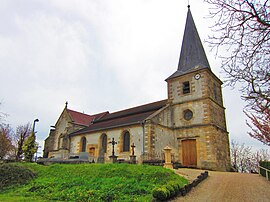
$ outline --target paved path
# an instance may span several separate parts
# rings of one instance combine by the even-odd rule
[[[193,202],[197,201],[204,202],[204,201],[211,202],[220,202],[224,201],[241,202],[254,202],[258,201],[263,202],[270,202],[270,182],[261,176],[257,174],[235,173],[223,172],[219,172],[209,171],[209,177],[198,185],[197,187],[192,189],[185,197],[179,197],[171,201],[174,202],[187,201]],[[201,171],[190,169],[180,169],[175,172],[183,175],[192,181]]]

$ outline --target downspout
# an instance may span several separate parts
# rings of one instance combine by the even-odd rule
[[[145,126],[144,128],[145,124],[145,120],[143,121],[142,121],[141,125],[142,123],[142,133],[143,131],[142,135],[143,133],[142,138],[142,155],[144,155],[145,151]]]

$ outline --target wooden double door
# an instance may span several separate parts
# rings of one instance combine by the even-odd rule
[[[182,155],[183,163],[182,161],[183,166],[192,167],[197,167],[197,152],[196,143],[196,139],[188,139],[186,140],[182,140]]]

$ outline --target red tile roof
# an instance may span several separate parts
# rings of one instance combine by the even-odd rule
[[[69,114],[73,122],[80,125],[88,126],[95,120],[97,120],[107,114],[109,112],[105,112],[93,115],[90,115],[82,113],[68,109],[67,110],[67,111]]]
[[[94,122],[99,122],[107,120],[131,115],[141,113],[152,111],[153,111],[157,110],[166,105],[167,101],[167,99],[165,100],[163,100],[147,104],[131,108],[125,110],[117,111],[119,112],[109,113],[107,114],[102,118]]]
[[[144,105],[124,110],[113,113],[108,113],[101,118],[95,121],[88,127],[79,131],[69,134],[72,136],[78,135],[101,130],[114,128],[118,127],[125,126],[142,123],[145,119],[155,112],[163,107],[167,104],[167,100],[163,100],[161,101],[160,101]]]

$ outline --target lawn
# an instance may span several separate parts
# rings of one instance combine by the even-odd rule
[[[35,173],[35,178],[31,180],[26,184],[22,185],[18,185],[0,190],[0,201],[83,201],[152,201],[152,190],[157,187],[173,182],[177,182],[182,187],[187,184],[187,180],[181,177],[170,170],[161,167],[142,165],[116,164],[56,164],[48,166],[37,165],[37,164],[22,163],[18,165],[31,170]]]

